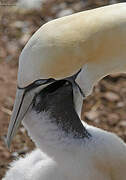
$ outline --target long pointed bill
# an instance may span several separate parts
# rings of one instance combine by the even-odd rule
[[[9,149],[12,140],[16,133],[19,126],[25,115],[29,109],[31,105],[36,91],[35,92],[36,87],[38,90],[43,87],[43,88],[49,84],[56,81],[55,80],[51,78],[49,79],[40,79],[33,82],[33,83],[28,86],[24,88],[19,88],[17,89],[15,102],[12,114],[9,125],[8,130],[7,136],[6,143]]]
[[[29,109],[32,103],[35,93],[36,92],[30,89],[36,89],[34,88],[38,87],[42,88],[41,86],[42,84],[43,88],[48,85],[51,83],[57,81],[51,78],[49,79],[41,79],[36,81],[30,85],[25,88],[18,88],[17,90],[15,102],[12,114],[9,125],[7,136],[6,143],[9,149],[12,140],[16,133],[19,126],[25,115]],[[75,81],[76,77],[80,71],[73,76],[66,78],[65,79],[71,82],[73,86],[74,97],[75,96],[76,98],[76,95],[79,91],[80,93],[84,98],[84,95],[77,83]],[[77,101],[75,98],[75,102]]]
[[[10,147],[10,145],[13,138],[14,137],[21,122],[28,110],[31,104],[34,97],[34,93],[25,93],[25,90],[23,89],[17,89],[16,97],[14,106],[12,114],[10,121],[10,122],[7,135],[6,143],[9,149]]]

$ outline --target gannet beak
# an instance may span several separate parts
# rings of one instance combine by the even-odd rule
[[[25,89],[17,89],[16,97],[14,106],[12,114],[10,121],[10,122],[7,135],[6,143],[9,149],[10,147],[10,145],[12,140],[15,135],[20,124],[28,110],[29,109],[32,102],[34,96],[33,93],[27,93],[26,94]]]
[[[26,114],[30,108],[32,104],[33,99],[35,95],[35,92],[39,90],[39,88],[44,88],[48,84],[55,81],[54,79],[40,79],[31,84],[25,88],[20,88],[18,87],[17,89],[15,101],[12,114],[9,125],[8,130],[6,142],[8,148],[10,148],[11,143],[13,138],[14,137],[21,122]]]
[[[25,88],[17,88],[16,96],[13,110],[8,130],[6,142],[8,148],[10,148],[11,143],[13,138],[16,134],[18,128],[21,122],[26,114],[30,108],[32,104],[35,94],[37,88],[38,90],[39,86],[41,89],[48,85],[49,84],[56,81],[56,80],[49,78],[51,79],[42,80],[38,80],[33,83]],[[76,74],[70,77],[66,78],[65,79],[71,82],[73,87],[73,91],[75,99],[74,98],[75,102],[76,102],[76,94],[80,93],[83,98],[84,98],[84,95],[79,86],[75,81],[76,78],[80,72],[79,70]],[[75,104],[76,107],[76,103]]]

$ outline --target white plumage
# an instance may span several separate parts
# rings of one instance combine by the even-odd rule
[[[126,146],[124,142],[114,134],[110,133],[88,125],[79,119],[82,103],[81,90],[86,96],[90,94],[95,83],[103,77],[110,73],[117,72],[125,72],[126,64],[126,53],[125,49],[126,41],[126,3],[104,7],[93,10],[87,11],[55,20],[43,26],[35,33],[22,52],[20,57],[18,79],[18,86],[15,104],[8,131],[7,142],[8,146],[10,146],[11,141],[20,123],[23,118],[23,123],[29,134],[35,143],[38,149],[25,156],[12,164],[10,169],[3,180],[91,180],[126,180]],[[75,77],[73,74],[82,69]],[[77,82],[81,89],[77,86]]]
[[[111,133],[106,132],[97,128],[84,124],[85,126],[92,136],[92,140],[87,140],[84,144],[80,146],[76,141],[69,147],[69,145],[65,146],[61,146],[61,142],[57,142],[55,147],[51,151],[51,147],[44,144],[44,139],[52,138],[50,141],[52,147],[54,142],[53,141],[52,133],[48,129],[45,135],[45,123],[44,127],[39,120],[39,117],[32,113],[29,120],[28,118],[26,123],[25,121],[24,124],[29,133],[30,133],[31,137],[39,148],[27,155],[23,158],[21,158],[13,163],[4,180],[64,180],[120,180],[125,180],[126,174],[125,170],[126,164],[126,146],[120,138]],[[49,155],[45,155],[42,150],[44,150]],[[49,136],[49,131],[51,136]]]

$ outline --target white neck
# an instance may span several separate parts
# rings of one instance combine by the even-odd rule
[[[86,96],[90,95],[95,84],[104,77],[110,74],[115,73],[121,73],[126,72],[126,62],[122,56],[122,58],[116,57],[117,58],[100,60],[94,62],[92,61],[85,64],[77,78],[76,81],[79,85],[85,94]]]
[[[66,134],[66,132],[62,131],[55,123],[55,119],[54,119],[51,117],[49,112],[46,112],[36,113],[33,109],[29,112],[28,112],[23,121],[23,124],[27,130],[29,135],[36,145],[38,147],[49,156],[54,158],[56,161],[60,161],[62,155],[64,158],[64,162],[66,156],[66,161],[68,161],[68,156],[65,155],[68,154],[71,156],[71,150],[75,149],[75,152],[79,146],[79,145],[84,143],[84,139],[74,139],[71,134]]]

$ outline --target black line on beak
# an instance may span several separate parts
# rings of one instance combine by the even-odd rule
[[[52,78],[48,78],[50,79],[40,79],[35,81],[29,85],[25,87],[19,87],[19,86],[16,88],[21,89],[25,89],[26,93],[27,92],[33,89],[42,85],[45,85],[46,84],[55,82],[56,80]]]
[[[25,96],[25,90],[24,92],[19,106],[18,111],[16,115],[16,117],[14,121],[13,127],[15,127],[15,124],[17,120],[21,107]],[[13,129],[12,128],[10,135],[11,137],[12,133]]]
[[[76,80],[75,82],[76,78],[81,71],[81,68],[76,74],[67,78],[64,78],[67,80],[71,82],[74,89],[75,86],[78,90],[79,89],[80,92],[83,98],[85,98],[85,95],[80,87],[76,82]]]

